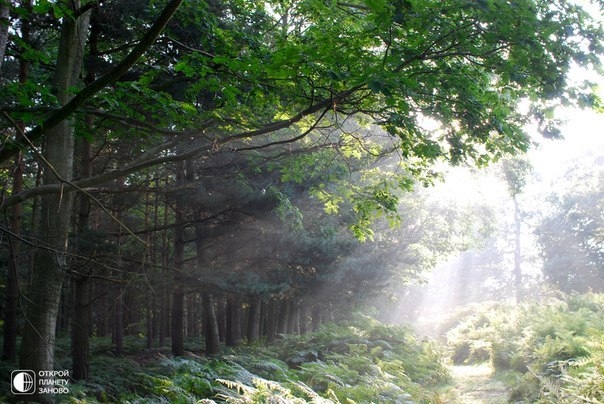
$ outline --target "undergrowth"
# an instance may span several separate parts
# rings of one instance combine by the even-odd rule
[[[352,321],[325,325],[315,332],[299,336],[285,336],[275,345],[266,347],[245,345],[235,348],[224,348],[220,355],[210,358],[203,356],[201,345],[190,346],[185,357],[171,357],[167,348],[148,350],[144,349],[144,340],[133,338],[126,339],[124,354],[119,356],[112,351],[110,340],[94,338],[91,347],[91,379],[85,383],[71,384],[69,396],[60,396],[60,402],[79,403],[117,402],[140,403],[362,403],[378,402],[401,403],[430,403],[439,402],[437,390],[451,380],[446,367],[442,362],[443,352],[434,342],[417,339],[408,329],[385,325],[363,315],[357,315]],[[68,341],[60,341],[58,351],[64,356],[58,360],[61,365],[69,369]]]
[[[447,339],[451,358],[455,364],[468,364],[489,361],[500,374],[507,373],[506,378],[513,386],[510,401],[538,403],[604,403],[604,294],[590,294],[562,296],[545,301],[526,303],[517,306],[496,304],[477,306],[470,312],[465,312],[457,326],[448,332]]]

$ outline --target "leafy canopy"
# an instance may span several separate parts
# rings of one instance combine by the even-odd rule
[[[341,151],[349,160],[360,157],[355,142],[370,151],[374,136],[334,139],[308,136],[324,126],[339,126],[349,115],[381,127],[395,142],[405,176],[423,176],[436,161],[483,165],[502,156],[526,150],[530,142],[522,127],[529,118],[520,104],[531,102],[530,110],[546,134],[555,133],[549,111],[556,104],[600,105],[588,82],[572,87],[566,76],[573,65],[597,69],[602,51],[602,28],[585,10],[566,0],[550,1],[522,0],[513,2],[405,0],[387,1],[249,1],[234,0],[223,2],[184,2],[158,39],[130,70],[100,91],[81,90],[88,96],[74,113],[85,112],[96,117],[93,133],[78,131],[90,140],[133,139],[129,160],[107,167],[105,173],[77,182],[79,186],[93,186],[174,160],[198,157],[202,167],[215,167],[225,163],[227,153],[249,156],[252,150],[256,166],[289,151],[295,142],[299,156],[325,145]],[[102,3],[93,8],[95,25],[90,40],[85,70],[101,74],[115,68],[126,57],[138,32],[144,32],[162,5],[143,1],[130,4]],[[40,49],[29,82],[17,87],[16,77],[9,77],[1,90],[4,127],[22,119],[29,128],[58,113],[50,95],[43,59],[45,52]],[[362,217],[366,209],[391,210],[394,199],[374,181],[366,194],[372,197],[356,206]],[[10,139],[0,151],[0,161],[5,161],[17,151]],[[56,6],[49,1],[31,11],[36,18]],[[36,131],[28,139],[39,144],[44,131]],[[406,189],[408,180],[389,181]],[[304,170],[317,159],[308,159],[299,170]],[[15,12],[30,12],[16,6]],[[44,50],[55,53],[55,45]],[[59,192],[51,187],[43,192]],[[290,171],[289,178],[300,177]],[[24,198],[35,196],[31,191]]]

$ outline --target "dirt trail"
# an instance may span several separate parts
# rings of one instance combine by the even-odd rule
[[[447,394],[447,398],[442,402],[453,404],[504,404],[508,402],[509,389],[501,382],[493,378],[493,370],[490,365],[486,364],[481,365],[465,366],[451,366],[451,373],[454,379],[455,386]]]

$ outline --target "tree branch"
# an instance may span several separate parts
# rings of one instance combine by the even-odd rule
[[[47,131],[66,119],[71,115],[90,98],[110,84],[114,82],[131,68],[155,41],[179,7],[183,0],[171,0],[165,7],[158,18],[129,54],[117,65],[104,75],[100,77],[89,85],[85,87],[77,94],[65,105],[50,116],[45,121],[28,132],[27,135],[30,141],[34,142],[40,139]],[[6,161],[17,153],[21,147],[27,147],[14,141],[3,148],[0,152],[0,163]]]
[[[102,184],[147,168],[169,162],[181,161],[209,152],[215,152],[222,146],[237,140],[259,136],[270,133],[289,127],[310,115],[326,109],[335,103],[340,104],[354,93],[364,88],[364,83],[344,91],[307,108],[289,119],[272,122],[254,130],[239,133],[219,139],[214,139],[209,143],[204,143],[197,147],[190,148],[185,152],[154,157],[160,153],[178,144],[178,136],[173,138],[145,152],[135,160],[121,168],[94,176],[67,183],[41,185],[7,197],[0,204],[0,211],[36,196],[60,192],[64,193],[84,189]],[[267,145],[292,142],[292,138],[279,142],[274,142]]]

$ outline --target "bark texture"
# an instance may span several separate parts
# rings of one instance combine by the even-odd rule
[[[29,290],[22,344],[20,354],[20,367],[37,371],[54,370],[54,353],[57,316],[64,277],[69,264],[68,252],[68,240],[73,202],[73,194],[58,193],[42,197],[41,208],[40,239],[44,241],[35,257],[32,284]],[[64,18],[63,23],[56,67],[53,79],[54,90],[58,100],[63,106],[71,100],[70,90],[78,84],[82,62],[82,58],[90,16],[88,12],[75,19]],[[45,184],[60,184],[71,180],[73,175],[74,129],[72,120],[63,120],[47,132],[44,157],[45,163],[43,179]],[[53,401],[50,396],[36,397],[37,401]],[[79,7],[79,2],[75,1],[69,3],[76,11]]]

